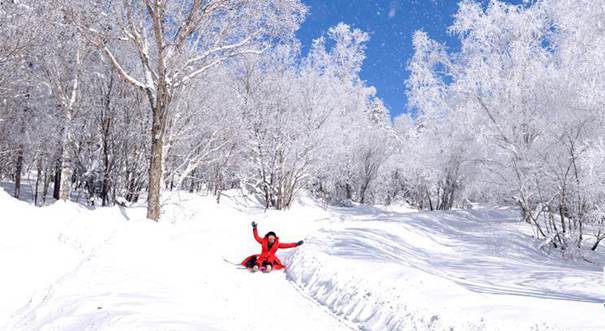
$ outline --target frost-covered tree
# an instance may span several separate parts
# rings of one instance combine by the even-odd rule
[[[594,151],[602,134],[603,112],[598,78],[602,70],[603,59],[594,55],[602,52],[603,39],[597,24],[586,24],[603,12],[602,6],[570,1],[545,1],[522,5],[513,5],[494,0],[486,7],[475,1],[462,1],[450,31],[462,42],[460,51],[452,53],[420,31],[415,37],[416,55],[410,63],[411,78],[408,84],[410,99],[420,114],[416,120],[419,139],[432,139],[442,156],[424,159],[421,165],[428,166],[444,162],[439,168],[447,169],[444,182],[436,181],[444,189],[463,180],[469,189],[466,193],[474,198],[516,204],[521,208],[524,220],[531,224],[537,236],[562,249],[581,247],[588,224],[598,224],[598,217],[588,217],[598,210],[595,196],[587,193],[588,187],[594,186],[594,166],[589,167],[586,158],[588,151]]]
[[[177,1],[148,0],[139,2],[107,3],[94,4],[88,14],[82,14],[77,3],[63,2],[65,12],[88,40],[100,49],[123,79],[146,93],[152,115],[151,138],[151,153],[148,180],[148,218],[154,220],[160,218],[160,194],[163,170],[165,134],[175,99],[180,89],[212,68],[228,60],[244,54],[258,54],[283,38],[290,38],[304,15],[305,7],[298,0],[276,1],[213,0]],[[119,57],[115,50],[119,42],[126,42],[138,59],[135,67],[126,67],[126,59]]]

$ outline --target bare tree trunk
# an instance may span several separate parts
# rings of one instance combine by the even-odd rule
[[[45,204],[46,202],[50,180],[48,164],[46,164],[44,168],[44,179],[42,197],[42,203]]]
[[[23,168],[23,151],[24,147],[21,143],[18,148],[15,172],[15,188],[14,195],[16,198],[20,198],[21,188],[21,183]],[[20,122],[20,134],[23,136],[25,133],[25,120],[23,117]],[[24,109],[24,114],[27,113],[27,108]],[[29,97],[29,94],[26,96]]]
[[[57,200],[58,200],[60,196],[61,178],[61,160],[59,159],[55,161],[55,166],[54,173],[55,171],[54,177],[53,198]]]
[[[162,169],[164,136],[166,120],[166,114],[168,103],[168,94],[165,85],[161,85],[158,89],[155,106],[152,108],[153,114],[152,119],[151,142],[151,157],[148,175],[149,179],[148,188],[148,199],[147,218],[158,222],[160,215],[160,196],[162,181]]]
[[[594,244],[591,248],[592,251],[596,251],[596,250],[600,243],[605,237],[602,237],[600,231],[598,235],[597,234],[597,239]]]
[[[111,198],[112,204],[115,204],[116,198],[116,186],[118,185],[112,185],[112,200]],[[116,183],[118,182],[114,180],[113,182]]]
[[[61,169],[59,199],[66,201],[70,199],[71,187],[71,179],[72,173],[70,163],[69,142],[71,139],[71,112],[67,111],[66,114],[67,117],[62,139],[62,144]]]
[[[148,201],[147,218],[158,222],[160,215],[160,195],[162,174],[161,176],[162,168],[162,143],[161,130],[156,114],[154,114],[152,129],[152,134],[151,157],[149,171],[148,175],[149,179],[148,196]]]
[[[34,205],[37,206],[38,204],[38,196],[39,184],[41,177],[42,167],[40,158],[38,156],[36,163],[37,170],[37,174],[35,186],[34,195]]]
[[[189,190],[189,193],[194,193],[195,189],[195,180],[193,179],[191,179]]]
[[[109,138],[110,122],[109,118],[105,118],[103,122],[103,160],[104,164],[101,196],[102,200],[102,206],[108,206],[108,200],[110,181],[110,173],[109,150],[108,142]]]
[[[366,199],[366,192],[370,182],[369,178],[366,178],[360,187],[359,198],[359,202],[362,204],[364,204]]]
[[[81,61],[80,54],[80,46],[79,44],[75,56],[75,72],[69,96],[65,95],[62,98],[62,107],[64,118],[62,137],[61,174],[61,181],[59,194],[59,198],[64,201],[70,200],[72,173],[72,161],[70,155],[70,145],[72,138],[72,123],[73,111],[77,98],[79,87],[79,73]],[[59,88],[60,91],[63,88]],[[64,94],[62,91],[60,94]]]
[[[102,201],[102,206],[106,206],[108,205],[109,185],[109,159],[107,153],[107,145],[105,141],[104,146],[104,171],[103,178],[101,195]]]
[[[15,174],[15,184],[14,197],[19,198],[20,198],[21,185],[21,181],[23,166],[23,146],[20,146],[18,151],[17,152],[17,156]]]
[[[107,206],[109,198],[108,198],[110,187],[110,176],[109,145],[111,125],[112,124],[111,117],[111,95],[113,88],[114,75],[113,72],[110,76],[106,91],[104,94],[104,111],[101,118],[101,125],[103,162],[104,166],[103,173],[102,189],[101,192],[102,206]]]
[[[221,194],[222,196],[223,187],[222,183],[219,183],[220,187],[217,191],[216,196],[216,203],[219,204],[220,204]]]
[[[347,200],[351,200],[352,198],[352,191],[351,187],[349,183],[347,183],[345,184],[346,198]]]
[[[265,183],[264,189],[265,197],[265,209],[268,209],[270,205],[270,201],[269,192],[267,187]]]

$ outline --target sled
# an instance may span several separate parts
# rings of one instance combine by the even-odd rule
[[[237,267],[237,269],[247,270],[247,268],[238,263],[233,262],[225,258],[223,258],[223,261],[230,265]],[[261,268],[260,266],[257,272],[261,272],[264,273],[266,268],[263,265]],[[274,268],[271,272],[273,273],[277,271],[279,271],[275,269]]]
[[[223,258],[223,261],[231,265],[238,267],[238,269],[246,269],[245,267],[238,263],[233,262],[228,260],[229,259]]]

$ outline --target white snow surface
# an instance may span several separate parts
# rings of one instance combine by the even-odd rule
[[[228,192],[217,206],[214,198],[184,193],[167,193],[162,220],[157,223],[146,220],[144,206],[90,209],[74,203],[58,202],[48,207],[38,208],[16,200],[0,189],[0,266],[0,330],[428,330],[605,330],[605,314],[601,264],[582,261],[568,261],[542,252],[513,209],[486,209],[415,213],[405,208],[323,208],[308,197],[303,197],[288,211],[266,211],[236,192]],[[224,261],[238,262],[261,249],[251,236],[251,220],[258,222],[261,234],[270,230],[277,232],[282,242],[305,240],[304,246],[277,252],[288,266],[286,271],[252,274]]]

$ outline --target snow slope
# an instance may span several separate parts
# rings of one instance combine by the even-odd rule
[[[514,210],[501,209],[402,214],[393,212],[349,215],[346,219],[337,212],[330,218],[342,220],[313,234],[304,250],[296,251],[286,261],[292,266],[288,271],[288,277],[311,296],[340,316],[355,323],[361,329],[380,330],[605,330],[604,289],[602,267],[599,263],[573,262],[546,255],[529,235],[525,224],[517,222],[518,216]]]
[[[0,221],[1,262],[3,269],[0,278],[0,292],[3,296],[0,308],[0,327],[6,330],[273,330],[286,328],[290,330],[348,330],[347,326],[290,285],[282,271],[271,274],[251,274],[223,261],[223,256],[236,261],[259,249],[251,237],[248,215],[234,206],[217,209],[211,198],[203,199],[191,196],[176,197],[168,207],[164,221],[157,224],[143,220],[144,209],[100,208],[92,211],[74,204],[56,203],[52,207],[37,209],[12,199],[0,190],[0,209],[8,212]]]
[[[265,212],[254,203],[232,192],[217,206],[213,198],[187,194],[167,194],[162,221],[157,224],[144,219],[144,207],[88,209],[76,204],[59,202],[45,208],[35,208],[0,191],[0,264],[3,268],[0,274],[0,329],[11,330],[284,330],[605,330],[605,316],[601,268],[597,263],[569,262],[542,253],[512,210],[482,210],[424,213],[411,213],[404,209],[385,209],[364,207],[323,209],[309,198],[301,198],[291,210]],[[250,224],[252,220],[258,221],[260,233],[275,230],[283,241],[305,240],[304,246],[279,253],[290,267],[286,270],[267,274],[251,274],[224,261],[239,261],[260,248],[252,238]]]

